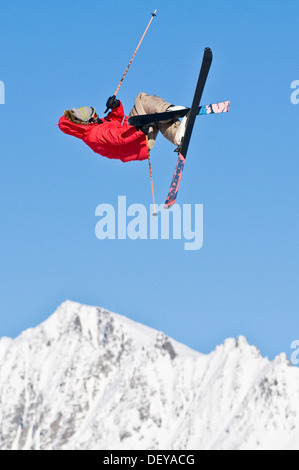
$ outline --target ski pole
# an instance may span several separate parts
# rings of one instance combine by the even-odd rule
[[[148,152],[148,160],[149,164],[150,178],[151,182],[152,194],[154,210],[153,216],[156,217],[158,215],[156,211],[155,202],[154,192],[153,181],[151,165],[150,157],[150,153],[148,145],[148,137],[146,134],[146,140]]]
[[[139,48],[148,30],[153,19],[156,16],[157,8],[152,15],[151,19],[148,24],[145,30],[137,47],[126,69],[118,86],[114,94],[114,96],[115,98],[123,81],[130,67]]]

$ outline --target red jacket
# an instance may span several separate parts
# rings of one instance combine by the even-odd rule
[[[65,133],[81,139],[96,153],[108,158],[115,159],[119,159],[124,162],[135,160],[144,160],[148,158],[148,154],[146,138],[143,132],[129,125],[127,122],[128,117],[124,116],[123,107],[121,103],[118,108],[113,109],[103,120],[103,123],[86,125],[76,124],[70,121],[64,116],[61,117],[58,124],[60,129]],[[123,124],[122,122],[124,117],[125,117]]]

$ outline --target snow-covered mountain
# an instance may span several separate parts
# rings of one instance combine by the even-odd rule
[[[159,450],[232,449],[299,449],[299,369],[291,366],[283,353],[272,362],[262,357],[255,347],[249,346],[245,338],[227,340],[212,353],[204,355],[187,348],[157,331],[134,322],[122,316],[94,307],[90,307],[67,301],[46,321],[37,327],[24,332],[17,339],[1,338],[0,343],[0,449],[155,449]]]

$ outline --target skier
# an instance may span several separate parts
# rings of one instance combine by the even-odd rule
[[[111,159],[118,159],[124,162],[140,160],[144,160],[148,158],[149,152],[152,148],[160,130],[164,137],[175,145],[179,144],[181,140],[183,131],[181,123],[178,119],[156,123],[152,125],[148,125],[138,128],[129,125],[127,121],[129,116],[124,116],[124,110],[121,101],[112,96],[108,100],[106,104],[107,110],[111,110],[106,117],[100,119],[93,107],[72,108],[72,110],[66,110],[64,114],[60,119],[58,125],[62,132],[73,136],[82,139],[94,152]],[[134,106],[130,112],[129,117],[144,114],[149,114],[175,110],[184,108],[172,105],[156,95],[149,95],[142,92],[137,95]]]

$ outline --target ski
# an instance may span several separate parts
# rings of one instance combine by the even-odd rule
[[[200,102],[211,65],[212,61],[212,52],[210,48],[205,48],[203,59],[191,108],[187,115],[187,123],[183,141],[179,149],[179,154],[177,163],[171,185],[164,207],[169,208],[175,203],[181,179],[190,140],[196,117],[197,116]]]
[[[230,109],[230,101],[225,101],[217,103],[208,105],[200,106],[197,115],[207,115],[212,114],[225,113],[229,111]]]
[[[173,111],[168,111],[160,113],[156,113],[143,115],[139,115],[133,116],[128,118],[128,124],[129,124],[135,127],[139,127],[145,125],[152,124],[156,122],[160,122],[179,118],[184,117],[190,110],[190,108],[184,108],[184,109]],[[228,112],[230,108],[230,101],[224,101],[222,102],[200,106],[197,115],[203,115],[223,113]]]
[[[185,108],[180,110],[172,111],[167,111],[159,113],[147,114],[132,116],[128,118],[128,124],[135,127],[139,127],[144,125],[151,124],[157,122],[171,120],[183,117],[187,114],[190,108]]]

